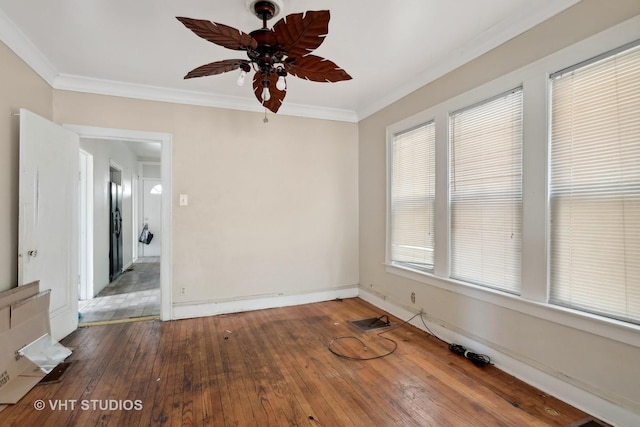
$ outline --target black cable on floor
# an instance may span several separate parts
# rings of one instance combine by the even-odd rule
[[[470,351],[461,345],[457,344],[449,343],[439,337],[434,333],[430,329],[426,324],[423,317],[423,313],[421,310],[420,315],[422,322],[428,332],[439,340],[448,345],[449,350],[454,353],[462,356],[470,360],[475,365],[479,367],[483,367],[487,365],[491,364],[489,356],[482,354],[475,353]]]
[[[422,322],[427,331],[436,338],[446,344],[451,352],[455,353],[468,359],[475,365],[479,367],[483,367],[492,364],[489,356],[473,352],[458,344],[449,343],[438,336],[430,329],[424,320],[424,313],[421,309],[421,311],[402,323],[394,327],[376,334],[380,337],[393,343],[393,349],[383,354],[375,355],[368,357],[352,356],[346,355],[337,351],[333,348],[333,344],[337,341],[349,339],[355,339],[362,345],[365,352],[369,350],[362,340],[354,336],[344,336],[335,338],[329,343],[328,348],[335,355],[345,359],[361,361],[372,360],[382,358],[390,355],[394,353],[398,346],[397,342],[382,335],[398,328],[409,322],[419,315]],[[379,320],[385,315],[378,317]]]
[[[489,356],[472,352],[461,345],[457,344],[449,344],[449,350],[454,353],[464,357],[470,360],[475,365],[479,367],[483,367],[487,365],[491,364]]]
[[[361,344],[364,351],[368,351],[369,349],[363,341],[354,336],[344,336],[335,338],[329,343],[328,348],[335,355],[345,359],[361,361],[372,360],[382,358],[390,355],[394,353],[398,346],[397,342],[390,338],[382,336],[384,334],[392,331],[404,325],[412,320],[422,313],[417,313],[417,314],[400,324],[394,327],[378,333],[377,335],[381,338],[391,342],[393,344],[393,348],[386,353],[382,354],[374,355],[368,357],[350,356],[339,352],[333,348],[333,344],[338,341],[350,339],[358,341]],[[384,314],[377,319],[379,319],[385,316]]]

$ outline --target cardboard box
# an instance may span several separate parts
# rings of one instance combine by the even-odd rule
[[[39,281],[35,281],[28,284],[21,286],[16,287],[6,291],[0,292],[0,308],[3,308],[12,304],[18,302],[27,298],[35,295],[39,293]]]
[[[30,389],[38,383],[45,374],[39,367],[18,352],[23,348],[50,332],[49,304],[50,298],[50,289],[38,293],[39,287],[38,281],[30,284],[16,288],[0,293],[0,341],[2,345],[0,349],[0,405],[17,403]]]

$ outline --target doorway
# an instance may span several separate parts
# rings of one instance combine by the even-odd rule
[[[171,228],[171,178],[172,138],[170,134],[73,125],[65,125],[65,127],[77,133],[84,139],[101,140],[106,144],[114,144],[126,141],[133,146],[143,149],[150,144],[154,144],[160,147],[160,155],[158,161],[158,167],[161,172],[159,179],[162,186],[160,217],[158,235],[162,235],[162,244],[159,248],[159,257],[143,257],[138,238],[142,222],[138,216],[143,212],[139,202],[133,202],[128,212],[123,206],[123,213],[129,214],[122,216],[122,228],[120,232],[134,237],[130,239],[124,238],[122,252],[125,256],[121,275],[115,281],[132,278],[132,273],[143,275],[148,278],[149,274],[156,275],[159,285],[159,312],[161,320],[171,320],[171,243],[172,237]],[[133,170],[131,184],[122,188],[123,198],[132,197],[136,200],[140,200],[143,191],[139,174]],[[137,265],[143,261],[156,262],[155,271],[150,273],[147,266]],[[104,237],[110,235],[106,234],[94,235],[95,239],[109,240]],[[129,252],[131,263],[127,263],[126,253]],[[100,190],[94,187],[94,194]]]
[[[150,201],[144,194],[140,194],[141,177],[145,180],[143,164],[155,164],[157,187],[161,186],[160,162],[161,158],[161,143],[150,142],[143,144],[135,141],[107,140],[100,138],[80,138],[80,148],[91,154],[95,165],[93,178],[96,183],[92,197],[95,206],[94,229],[90,231],[95,237],[93,248],[97,256],[92,259],[95,265],[94,288],[89,298],[79,301],[80,323],[86,325],[98,322],[121,321],[143,317],[158,317],[160,313],[160,267],[161,247],[160,243],[161,211],[160,191],[152,192]],[[153,240],[155,253],[148,253],[145,249],[151,242],[152,233],[147,231],[149,222],[158,238]],[[140,244],[142,230],[149,238]]]

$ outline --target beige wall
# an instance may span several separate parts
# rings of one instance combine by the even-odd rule
[[[17,113],[20,108],[26,108],[46,118],[52,118],[52,91],[48,84],[35,73],[4,44],[0,42],[0,201],[0,265],[0,290],[5,290],[17,286],[18,215],[18,177],[19,145],[19,117],[11,114]]]
[[[427,277],[423,283],[388,272],[385,267],[386,185],[386,127],[410,116],[446,101],[634,16],[640,13],[640,1],[597,1],[585,0],[550,20],[418,90],[359,123],[360,281],[362,288],[399,307],[410,307],[409,296],[412,291],[416,293],[415,309],[423,308],[434,323],[535,367],[636,412],[640,415],[640,372],[637,366],[640,356],[640,348],[567,326],[447,290],[446,280]],[[543,232],[526,240],[523,245],[536,245],[545,238]]]
[[[171,133],[173,137],[173,298],[177,304],[213,302],[269,295],[293,294],[334,289],[358,283],[357,124],[271,115],[269,123],[263,123],[263,114],[59,91],[54,91],[55,121],[59,123]],[[189,194],[189,207],[179,207],[178,194]],[[186,287],[186,295],[182,296],[179,291],[182,286]]]
[[[0,208],[0,247],[0,290],[17,285],[18,163],[19,118],[9,114],[25,107],[57,123],[171,133],[173,137],[174,238],[173,293],[175,303],[203,302],[328,290],[358,284],[357,124],[272,115],[269,124],[263,123],[261,114],[85,94],[53,90],[2,43],[0,47],[0,95],[0,104],[5,113],[0,116],[0,175],[0,193],[6,201]],[[181,208],[176,205],[179,193],[189,193],[190,206]],[[187,295],[179,296],[180,286],[187,286]]]

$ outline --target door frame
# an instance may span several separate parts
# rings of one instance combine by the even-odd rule
[[[142,176],[140,180],[141,195],[140,199],[140,203],[141,207],[140,214],[141,224],[146,225],[147,223],[147,216],[148,208],[146,200],[147,195],[148,195],[145,187],[148,182],[152,181],[158,184],[162,185],[162,181],[161,178],[147,178]],[[152,256],[158,256],[156,255],[149,255],[147,251],[148,245],[141,244],[143,257]],[[164,240],[161,232],[156,238],[159,237],[160,241],[160,248],[164,244]],[[150,231],[154,228],[150,226],[149,230]]]
[[[172,233],[172,155],[173,147],[172,134],[168,133],[109,128],[70,124],[63,124],[64,127],[77,133],[80,138],[97,139],[119,141],[146,142],[155,142],[161,144],[161,181],[163,189],[162,200],[161,226],[163,241],[161,248],[160,283],[161,294],[160,309],[160,318],[164,321],[172,319]]]
[[[93,298],[94,294],[93,279],[93,192],[93,155],[80,148],[80,167],[81,173],[80,180],[79,203],[80,242],[79,261],[79,271],[80,277],[79,296],[80,300],[87,300]]]

